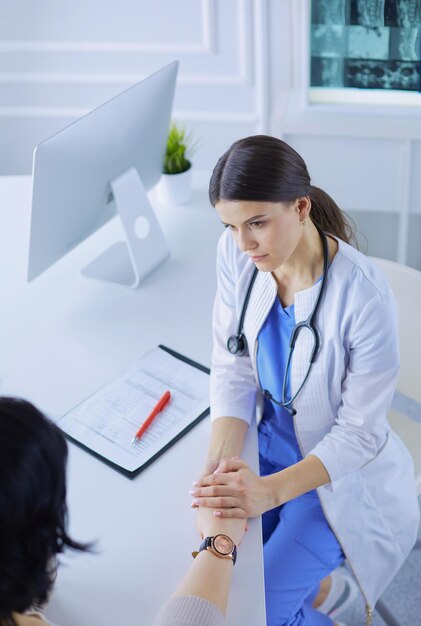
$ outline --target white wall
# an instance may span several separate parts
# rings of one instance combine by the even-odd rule
[[[195,158],[195,167],[209,172],[219,155],[238,137],[261,132],[282,136],[302,153],[308,164],[314,183],[324,187],[356,221],[360,231],[368,238],[368,253],[403,261],[421,269],[421,178],[421,106],[410,110],[306,105],[308,42],[307,32],[309,0],[121,0],[117,3],[94,0],[16,0],[0,3],[0,173],[30,173],[33,146],[81,115],[176,57],[181,61],[173,116],[194,130],[202,145]]]
[[[256,132],[259,125],[259,101],[256,87],[259,83],[259,69],[256,65],[254,40],[256,36],[253,16],[254,4],[252,0],[123,0],[117,2],[104,2],[100,0],[16,0],[0,3],[0,173],[30,173],[32,150],[36,143],[173,59],[180,59],[180,70],[173,116],[194,128],[202,144],[195,160],[197,166],[209,170],[222,151],[236,138]]]

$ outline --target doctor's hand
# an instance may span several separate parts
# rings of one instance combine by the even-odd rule
[[[236,545],[239,545],[247,528],[248,530],[247,519],[241,518],[221,519],[214,515],[213,509],[204,507],[193,507],[197,509],[196,522],[196,527],[202,539],[208,536],[214,536],[217,534],[226,534],[233,540]],[[214,472],[220,464],[220,462],[208,462],[202,475],[202,478]]]
[[[193,485],[193,489],[190,493],[193,497],[192,507],[204,507],[212,510],[213,515],[218,518],[245,518],[258,516],[276,506],[275,495],[269,477],[261,477],[252,472],[245,462],[236,458],[221,461],[215,472],[203,477]]]

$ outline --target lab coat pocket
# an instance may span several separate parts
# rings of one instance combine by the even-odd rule
[[[395,433],[389,432],[385,443],[375,458],[359,469],[366,495],[379,514],[392,537],[403,532],[409,526],[413,525],[419,515],[419,507],[416,495],[412,457]]]

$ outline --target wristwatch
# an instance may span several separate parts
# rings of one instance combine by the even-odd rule
[[[223,534],[219,534],[212,537],[209,536],[204,539],[200,546],[198,551],[192,552],[192,556],[195,558],[200,551],[206,550],[212,553],[219,558],[227,559],[231,559],[234,566],[237,558],[237,548],[231,538]]]

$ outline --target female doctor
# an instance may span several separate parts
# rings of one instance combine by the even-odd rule
[[[391,430],[386,417],[393,396],[399,368],[396,308],[393,295],[383,276],[369,260],[350,245],[351,230],[338,206],[325,192],[313,186],[304,160],[286,143],[270,136],[253,136],[237,141],[218,161],[210,180],[210,199],[226,228],[218,243],[217,262],[218,284],[213,320],[214,344],[211,379],[211,405],[212,433],[205,474],[194,486],[192,506],[198,507],[198,526],[209,514],[221,517],[252,517],[262,515],[267,617],[267,626],[332,626],[332,619],[312,607],[321,581],[346,559],[365,599],[368,624],[375,603],[407,556],[416,539],[419,515],[411,456],[397,435]],[[257,410],[261,417],[258,427],[260,477],[239,458],[246,431]]]

